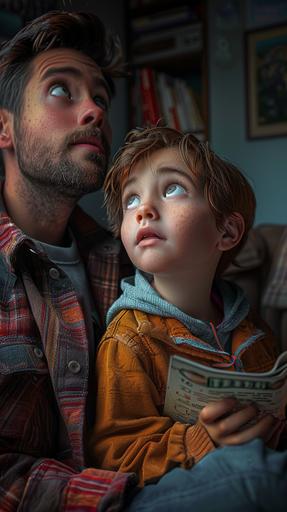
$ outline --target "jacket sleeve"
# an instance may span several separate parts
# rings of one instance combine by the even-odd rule
[[[135,475],[124,474],[90,468],[85,469],[80,472],[73,470],[70,466],[53,459],[46,459],[36,460],[31,456],[17,454],[5,455],[0,455],[1,474],[0,479],[0,511],[13,512],[18,511],[25,512],[39,512],[74,511],[89,512],[99,510],[99,504],[101,511],[115,511],[122,510],[124,498],[128,487],[135,484]]]
[[[150,360],[153,354],[144,355],[144,351],[138,350],[141,340],[132,339],[130,343],[125,343],[112,338],[103,341],[100,345],[96,364],[97,384],[96,397],[96,422],[89,441],[89,452],[95,465],[112,470],[120,470],[124,472],[137,472],[141,486],[147,481],[158,478],[175,466],[189,467],[215,447],[204,428],[199,424],[192,426],[173,421],[170,417],[161,416],[162,402],[162,394],[158,388]],[[185,442],[187,430],[188,432],[188,450]]]

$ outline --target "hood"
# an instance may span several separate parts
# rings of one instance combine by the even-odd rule
[[[110,323],[117,313],[124,309],[135,309],[150,314],[171,318],[175,318],[184,324],[191,333],[198,338],[218,348],[214,338],[214,332],[210,322],[197,319],[188,315],[162,298],[151,285],[152,276],[148,275],[136,270],[135,275],[122,280],[121,284],[122,294],[109,309],[107,316],[107,323]],[[220,324],[216,326],[216,333],[219,340],[223,347],[228,343],[232,332],[242,321],[248,314],[250,307],[241,288],[234,284],[223,280],[217,280],[215,284],[216,289],[221,297],[224,312],[223,319]],[[176,343],[180,343],[180,341],[175,340]]]

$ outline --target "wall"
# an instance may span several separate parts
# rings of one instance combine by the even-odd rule
[[[249,0],[242,1],[209,0],[209,77],[210,99],[210,139],[213,149],[222,156],[234,162],[244,171],[254,188],[257,199],[257,212],[255,224],[264,223],[287,223],[287,202],[286,198],[287,182],[287,150],[286,137],[247,140],[246,135],[245,86],[244,44],[244,30],[252,28],[248,21],[247,12]],[[280,16],[280,22],[284,21]]]

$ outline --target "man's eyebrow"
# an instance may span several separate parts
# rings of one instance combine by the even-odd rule
[[[67,66],[63,67],[52,67],[48,68],[42,76],[41,78],[41,82],[42,82],[53,76],[60,74],[68,75],[71,76],[71,75],[77,78],[81,78],[83,76],[82,72],[78,69],[72,66]],[[109,86],[104,78],[98,76],[94,76],[93,79],[96,86],[100,86],[104,88],[110,97],[110,95],[111,95]]]

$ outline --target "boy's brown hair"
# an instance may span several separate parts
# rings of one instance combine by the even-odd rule
[[[156,126],[142,129],[138,128],[129,132],[122,147],[114,157],[113,164],[108,173],[104,184],[105,200],[109,220],[115,236],[119,236],[123,216],[122,207],[122,188],[134,165],[140,160],[149,156],[158,149],[177,147],[183,160],[195,178],[195,184],[205,197],[214,216],[218,230],[222,228],[225,219],[234,212],[241,214],[244,220],[245,227],[243,236],[237,246],[228,251],[223,253],[217,269],[217,274],[221,274],[228,265],[235,257],[244,243],[254,220],[256,202],[254,193],[249,183],[240,171],[232,164],[222,159],[211,150],[207,142],[200,142],[192,133],[183,133],[174,129],[166,127]]]

